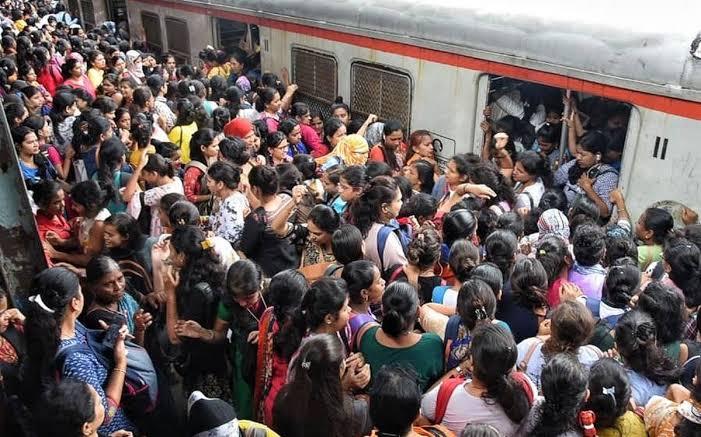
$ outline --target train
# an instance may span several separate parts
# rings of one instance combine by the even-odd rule
[[[259,52],[262,70],[276,72],[286,67],[299,87],[297,98],[326,113],[337,96],[344,96],[354,114],[397,119],[408,129],[428,129],[436,140],[439,157],[446,158],[461,152],[479,152],[482,142],[481,115],[497,80],[507,78],[625,103],[630,109],[619,183],[634,218],[654,200],[677,202],[701,211],[701,154],[697,145],[701,132],[701,32],[694,19],[701,10],[701,2],[676,2],[663,6],[645,6],[631,0],[615,2],[594,1],[583,7],[547,0],[519,4],[503,0],[487,2],[440,0],[350,0],[333,2],[314,0],[127,0],[126,15],[133,38],[145,40],[150,48],[173,54],[181,62],[196,63],[198,54],[207,45],[224,48],[234,43]],[[92,14],[107,18],[117,12],[93,10]],[[104,6],[114,8],[113,0]]]

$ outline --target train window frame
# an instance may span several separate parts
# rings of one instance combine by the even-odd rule
[[[83,20],[85,31],[90,30],[96,27],[96,18],[95,7],[92,0],[79,0],[81,13],[82,13],[82,22]],[[86,12],[86,6],[90,13],[90,14]]]
[[[167,44],[168,53],[173,55],[176,59],[177,62],[190,63],[191,56],[191,52],[189,28],[187,21],[180,18],[169,16],[165,16],[164,21],[166,37],[165,39]],[[174,34],[179,34],[178,36],[174,35],[173,40],[176,41],[181,41],[187,46],[187,50],[181,50],[181,47],[174,48],[171,42],[169,24],[174,23],[179,25],[183,25],[185,30],[185,37],[177,32]]]
[[[145,32],[144,36],[146,40],[146,42],[149,46],[157,49],[156,52],[160,51],[162,53],[164,49],[163,28],[162,28],[160,16],[156,13],[148,11],[141,11],[140,15],[141,19],[142,26]],[[153,28],[150,26],[148,27],[143,25],[145,16],[151,18],[157,23],[157,27],[158,41],[153,41],[149,39],[147,28]]]
[[[379,119],[384,120],[393,119],[399,121],[406,132],[411,132],[411,127],[412,113],[415,81],[409,72],[382,64],[363,60],[355,60],[351,62],[350,75],[350,94],[349,105],[352,112],[366,117],[371,113],[377,115]],[[383,110],[384,103],[384,96],[382,95],[383,83],[380,84],[380,98],[370,99],[371,104],[376,101],[380,108],[365,108],[357,102],[358,95],[356,83],[358,79],[358,71],[362,68],[374,70],[383,75],[390,75],[407,81],[408,87],[405,117],[399,117],[395,115],[398,113],[389,113]],[[396,87],[390,85],[389,90],[396,90]]]
[[[295,95],[295,101],[299,101],[308,104],[313,111],[317,111],[326,116],[330,116],[330,108],[334,101],[338,95],[339,77],[338,60],[334,54],[298,45],[292,45],[290,53],[290,69],[291,79],[293,83],[297,84],[299,88]],[[314,85],[312,90],[305,89],[305,81],[300,81],[298,67],[296,61],[298,54],[302,54],[333,62],[333,92],[322,96],[319,92],[319,79],[313,78]]]

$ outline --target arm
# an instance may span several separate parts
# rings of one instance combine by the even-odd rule
[[[184,321],[179,320],[176,324],[175,329],[178,336],[197,339],[205,343],[215,344],[224,342],[226,339],[226,334],[229,328],[229,322],[223,320],[217,317],[214,324],[213,329],[205,329],[197,322],[192,320]]]
[[[285,95],[281,98],[282,104],[282,109],[285,110],[289,109],[293,97],[299,86],[295,84],[291,84],[287,86]]]
[[[630,222],[630,217],[626,207],[625,200],[622,193],[620,189],[617,189],[611,192],[610,197],[611,202],[616,206],[618,214],[618,221],[624,220]]]
[[[369,125],[377,121],[378,117],[374,114],[370,114],[365,121],[358,131],[357,134],[364,136]]]
[[[166,307],[166,324],[167,332],[170,343],[176,345],[182,343],[176,332],[176,324],[179,319],[177,306],[176,295],[175,291],[180,279],[178,273],[173,271],[171,268],[167,268],[163,273],[163,278],[164,288],[167,296]]]
[[[138,183],[140,178],[141,173],[143,169],[146,165],[148,161],[147,148],[144,148],[141,152],[139,163],[135,169],[126,186],[124,190],[121,195],[122,196],[122,200],[126,203],[130,202],[133,196],[137,191],[139,187]],[[146,205],[142,205],[143,208]]]
[[[297,205],[302,201],[305,194],[308,191],[306,186],[302,185],[294,186],[292,191],[293,197],[285,204],[280,212],[275,216],[270,225],[274,233],[280,237],[288,236],[290,224],[288,224],[288,220]]]

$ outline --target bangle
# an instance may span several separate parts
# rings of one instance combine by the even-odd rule
[[[456,366],[454,370],[455,370],[457,374],[461,376],[463,375],[463,371],[461,367],[459,365],[457,366]]]
[[[117,372],[122,373],[125,375],[126,375],[126,370],[124,369],[116,368],[116,366],[113,370],[113,372]]]

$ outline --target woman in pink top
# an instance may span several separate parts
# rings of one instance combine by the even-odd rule
[[[258,93],[258,98],[255,104],[255,108],[260,114],[260,119],[266,122],[270,134],[277,131],[280,121],[279,112],[282,106],[282,101],[279,93],[274,88],[267,87],[259,89]]]
[[[572,263],[572,257],[570,256],[567,244],[564,240],[556,236],[548,236],[540,242],[535,252],[536,258],[540,261],[548,275],[548,291],[546,297],[549,307],[553,309],[560,304],[560,289],[564,283],[568,283],[567,278],[570,267]]]
[[[62,72],[64,79],[63,85],[67,85],[73,88],[82,88],[86,90],[94,100],[96,93],[94,86],[85,74],[83,64],[80,60],[73,58],[68,58],[62,67]]]
[[[314,158],[318,158],[327,155],[330,151],[327,145],[323,143],[316,131],[311,126],[311,122],[312,118],[309,107],[306,103],[298,102],[293,104],[290,110],[290,115],[298,121],[301,129],[301,135],[302,141],[307,147],[310,153]]]

